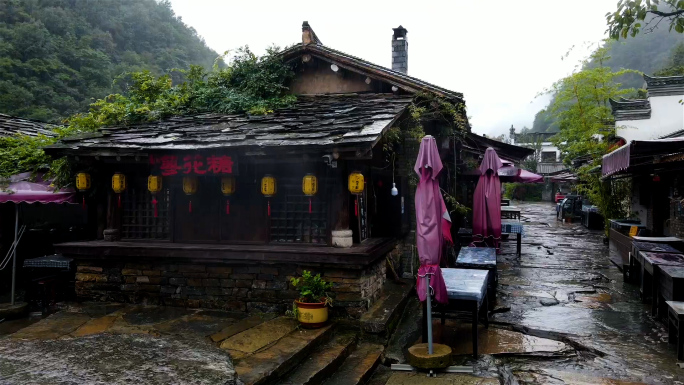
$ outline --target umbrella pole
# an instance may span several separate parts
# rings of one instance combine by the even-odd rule
[[[426,303],[427,309],[427,319],[428,341],[428,354],[433,355],[433,350],[432,319],[431,301],[430,282],[430,275],[426,273],[427,291]]]
[[[19,215],[19,204],[15,202],[15,234],[14,238],[15,246],[13,252],[12,274],[11,299],[11,305],[15,305],[15,298],[16,264],[16,254],[18,233]]]

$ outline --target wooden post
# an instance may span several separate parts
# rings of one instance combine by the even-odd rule
[[[334,182],[332,188],[331,212],[333,216],[331,222],[333,225],[332,230],[349,230],[349,204],[350,194],[347,188],[347,179],[346,164],[343,162],[339,162],[340,167],[333,169],[334,173]]]

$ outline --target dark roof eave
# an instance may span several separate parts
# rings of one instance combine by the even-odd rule
[[[379,78],[391,84],[405,89],[410,92],[427,91],[437,94],[439,96],[451,99],[463,100],[463,94],[445,89],[405,74],[364,60],[330,48],[322,45],[309,44],[309,45],[298,44],[280,53],[285,61],[290,61],[304,54],[308,53],[321,58],[333,61],[342,68],[364,75]]]

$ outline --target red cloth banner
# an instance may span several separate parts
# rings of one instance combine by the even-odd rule
[[[234,169],[236,169],[236,162],[232,156],[220,155],[211,155],[189,154],[187,155],[162,155],[160,156],[150,155],[149,162],[152,167],[158,168],[162,176],[187,175],[228,175],[235,174]]]

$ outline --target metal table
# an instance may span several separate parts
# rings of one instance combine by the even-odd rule
[[[628,269],[629,275],[629,280],[634,283],[641,283],[641,278],[640,274],[643,261],[640,251],[649,252],[669,253],[680,254],[680,251],[667,244],[639,241],[633,241],[631,253],[629,255],[629,265]]]
[[[496,250],[495,248],[482,247],[462,247],[457,257],[455,268],[487,270],[489,272],[488,285],[489,298],[490,302],[494,301],[496,293],[496,289],[498,282]]]
[[[524,234],[524,227],[522,223],[508,222],[502,222],[502,234],[505,233],[509,234],[516,233],[516,252],[518,257],[522,256],[521,255],[521,239]]]
[[[504,219],[516,219],[521,220],[521,211],[518,207],[512,206],[503,206],[505,207],[501,207],[501,218]]]
[[[447,291],[449,302],[448,304],[436,304],[435,311],[440,318],[443,326],[447,317],[452,318],[452,314],[456,312],[468,312],[472,318],[472,328],[473,356],[477,358],[478,350],[478,327],[480,314],[484,316],[484,321],[485,327],[488,327],[488,307],[487,294],[488,278],[489,272],[486,270],[443,268],[442,271]],[[423,331],[423,340],[427,341],[427,330],[425,320],[427,320],[427,308],[423,307],[424,314]]]

